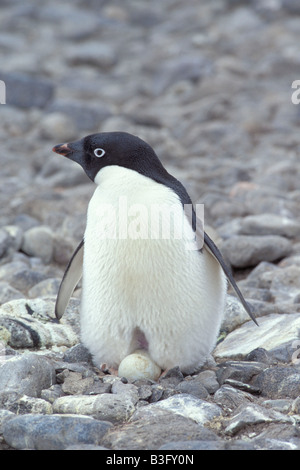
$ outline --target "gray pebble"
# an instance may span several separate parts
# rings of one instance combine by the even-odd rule
[[[38,257],[42,259],[45,263],[49,263],[52,259],[54,247],[53,244],[53,234],[51,230],[47,227],[43,227],[34,227],[28,230],[24,233],[22,245],[21,249],[28,255]]]
[[[225,433],[229,435],[233,435],[248,426],[257,424],[274,422],[277,423],[287,423],[291,422],[291,418],[276,411],[272,410],[267,410],[263,407],[256,404],[250,404],[245,407],[242,405],[236,409],[235,414],[228,421]]]
[[[195,397],[197,397],[202,399],[206,399],[209,395],[209,394],[206,388],[198,381],[192,379],[190,380],[185,380],[179,383],[175,388],[176,391],[182,393],[189,394]]]
[[[260,214],[258,215],[248,216],[242,219],[241,225],[240,234],[251,235],[277,235],[290,238],[299,237],[300,233],[300,224],[291,219],[282,216],[278,216],[274,214]]]
[[[253,382],[254,385],[261,389],[262,395],[272,399],[281,398],[298,398],[300,391],[300,372],[299,368],[295,367],[272,367],[265,370],[258,375]]]
[[[120,396],[113,394],[105,393],[95,396],[75,395],[58,398],[53,404],[54,413],[65,414],[77,414],[91,416],[98,420],[102,420],[117,423],[127,421],[133,413],[135,409],[134,404],[131,399],[124,395]]]
[[[271,262],[276,261],[287,256],[291,253],[292,249],[291,242],[282,237],[274,235],[262,236],[255,236],[239,235],[241,236],[236,236],[222,242],[221,246],[221,250],[224,256],[233,267],[239,268],[243,268],[257,265],[260,261],[267,261]]]
[[[24,355],[10,358],[0,364],[0,403],[2,408],[7,408],[22,396],[27,395],[31,397],[39,397],[42,390],[49,387],[55,383],[55,377],[54,368],[48,359],[33,353],[29,353]]]
[[[244,391],[235,388],[229,385],[222,385],[216,392],[214,395],[214,399],[216,403],[226,409],[233,410],[240,406],[242,404],[246,404],[253,401],[253,396],[248,393]]]
[[[68,363],[77,362],[86,362],[91,363],[92,359],[91,353],[88,350],[82,343],[80,343],[73,346],[70,348],[65,352],[63,360]]]
[[[6,83],[6,89],[7,99],[6,97],[7,104],[26,109],[34,107],[43,108],[47,105],[52,98],[54,93],[54,87],[51,82],[41,77],[28,75],[21,73],[12,72],[10,73],[2,73],[1,79]]]
[[[110,448],[117,448],[121,450],[148,449],[157,449],[166,443],[170,442],[170,438],[174,441],[185,441],[206,439],[217,440],[217,435],[212,431],[203,426],[196,423],[193,420],[169,411],[157,408],[151,408],[151,413],[147,412],[150,406],[144,406],[138,409],[135,414],[139,413],[139,418],[123,427],[117,427],[109,431],[103,439],[102,444]],[[173,430],[170,437],[170,429]]]
[[[18,449],[49,450],[60,450],[64,449],[70,445],[79,444],[91,444],[95,445],[100,444],[102,438],[112,425],[112,424],[84,416],[42,415],[38,415],[24,414],[26,415],[15,417],[4,424],[3,434],[6,442],[12,447]]]
[[[1,305],[12,300],[18,299],[23,297],[23,296],[22,292],[12,287],[8,282],[0,281],[0,303]]]

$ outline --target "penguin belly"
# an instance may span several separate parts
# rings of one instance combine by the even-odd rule
[[[208,251],[198,252],[193,245],[193,234],[191,226],[183,214],[182,204],[177,194],[169,188],[131,170],[115,166],[101,169],[95,180],[98,186],[89,204],[84,242],[84,249],[81,312],[81,340],[93,355],[95,364],[106,363],[116,368],[124,358],[138,348],[147,349],[152,359],[163,369],[179,366],[182,371],[188,373],[203,363],[214,346],[220,326],[224,309],[226,293],[226,279],[218,263]],[[162,204],[173,208],[174,225],[170,224],[171,230],[162,237],[161,229],[164,216],[160,210]],[[120,208],[120,198],[126,198],[127,213],[124,214],[124,204]],[[153,220],[161,222],[152,229]],[[120,219],[125,226],[120,232]],[[175,231],[176,222],[182,230]]]

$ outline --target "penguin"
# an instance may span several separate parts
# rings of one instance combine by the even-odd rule
[[[116,370],[123,359],[138,349],[147,351],[152,360],[164,371],[178,365],[182,373],[191,373],[203,364],[215,346],[225,307],[228,279],[252,320],[257,323],[250,306],[245,300],[236,283],[218,248],[198,222],[191,199],[183,185],[167,171],[150,145],[138,137],[125,132],[105,132],[89,135],[78,141],[56,145],[52,150],[81,165],[88,176],[97,186],[88,206],[85,232],[67,267],[60,286],[55,307],[55,313],[58,320],[62,317],[74,289],[82,276],[82,288],[80,314],[80,328],[81,340],[91,353],[96,365],[106,364]],[[168,234],[161,234],[165,216],[171,213]],[[192,208],[188,216],[183,209],[187,206]],[[162,212],[162,208],[173,208],[170,213]],[[204,242],[200,247],[199,238]]]

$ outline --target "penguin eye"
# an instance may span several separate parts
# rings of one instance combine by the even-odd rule
[[[94,151],[94,155],[99,158],[103,157],[105,154],[105,150],[101,148],[96,148]]]

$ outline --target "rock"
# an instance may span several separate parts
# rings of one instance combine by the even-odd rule
[[[14,72],[6,73],[2,73],[1,78],[6,83],[6,100],[7,104],[21,108],[27,109],[30,108],[44,108],[52,99],[54,92],[54,87],[50,81],[35,75],[34,77],[26,74]]]
[[[41,398],[31,397],[24,395],[20,398],[9,407],[10,410],[19,415],[24,414],[52,414],[52,407],[50,403]]]
[[[261,403],[261,405],[279,412],[283,413],[287,413],[291,410],[296,413],[299,414],[297,409],[293,408],[294,402],[295,404],[296,399],[293,403],[291,399],[276,399],[274,400],[266,400]]]
[[[272,399],[279,398],[298,398],[300,391],[300,371],[297,367],[275,367],[267,369],[262,372],[254,379],[253,384],[260,388],[262,395]]]
[[[54,247],[53,244],[53,234],[51,230],[47,227],[43,227],[34,227],[28,230],[24,233],[22,245],[21,250],[30,256],[35,256],[41,258],[45,263],[49,263],[52,259]]]
[[[108,45],[94,41],[90,41],[82,44],[76,44],[75,48],[70,48],[67,52],[66,56],[66,60],[73,66],[84,65],[88,65],[99,68],[103,71],[110,69],[116,62],[116,55],[114,49]]]
[[[89,103],[73,100],[69,101],[67,100],[57,99],[49,106],[48,111],[51,113],[57,112],[62,113],[73,120],[77,129],[80,131],[86,131],[97,130],[103,121],[109,117],[111,113],[107,106],[102,103],[100,107],[99,104]]]
[[[53,404],[53,409],[54,413],[65,414],[77,414],[91,416],[98,420],[108,421],[114,423],[120,423],[128,420],[135,410],[134,403],[127,396],[124,400],[124,395],[121,397],[113,394],[106,393],[94,396],[76,395],[57,398]]]
[[[10,244],[9,241],[9,236],[7,232],[5,230],[1,229],[0,230],[0,258],[3,256],[8,249]]]
[[[203,425],[208,423],[216,417],[222,416],[222,412],[219,406],[205,401],[199,398],[183,393],[183,394],[171,396],[167,399],[160,401],[139,409],[135,412],[131,419],[135,420],[146,414],[150,413],[157,408],[163,409],[185,417],[191,419],[199,424]]]
[[[207,58],[196,55],[194,56],[188,55],[182,57],[171,59],[162,63],[159,67],[154,77],[153,88],[154,95],[159,95],[172,85],[176,83],[188,80],[191,81],[196,81],[211,74],[213,70],[212,62]]]
[[[62,142],[67,142],[72,140],[76,140],[77,134],[77,128],[73,119],[65,114],[57,112],[53,112],[45,115],[39,124],[39,128],[41,136],[46,139],[53,141]]]
[[[214,399],[215,403],[219,405],[226,410],[230,410],[230,411],[234,410],[241,405],[245,405],[254,400],[251,394],[237,389],[229,385],[222,385],[216,392],[214,395]]]
[[[231,295],[227,294],[224,314],[220,330],[227,333],[232,331],[247,321],[249,321],[249,316],[245,309],[238,298]],[[250,303],[251,305],[251,300]]]
[[[193,377],[193,380],[200,383],[201,385],[205,387],[209,394],[214,394],[216,391],[220,386],[217,380],[216,373],[215,371],[211,370],[204,370]]]
[[[198,381],[192,379],[190,380],[185,380],[179,383],[175,388],[176,391],[181,393],[188,394],[201,399],[206,399],[209,395],[209,394],[206,388]]]
[[[57,346],[72,346],[78,342],[78,338],[73,328],[66,324],[58,323],[53,316],[54,310],[54,300],[42,299],[39,298],[31,300],[21,299],[11,301],[5,304],[0,307],[0,325],[10,332],[10,336],[8,344],[14,348],[38,348]]]
[[[91,444],[98,445],[107,431],[111,427],[110,423],[97,420],[86,416],[58,415],[47,416],[41,415],[27,415],[18,416],[5,423],[3,431],[5,441],[12,447],[18,449],[45,450],[62,450],[70,445],[79,444]]]
[[[298,330],[300,323],[300,315],[296,313],[294,314],[280,314],[282,315],[272,314],[259,318],[259,328],[251,321],[246,322],[239,328],[231,332],[214,350],[214,356],[220,359],[225,358],[238,359],[243,357],[256,348],[262,348],[269,350],[290,341],[297,340],[298,336]]]
[[[283,414],[273,410],[268,410],[256,404],[250,404],[245,407],[242,405],[236,409],[234,416],[228,420],[226,430],[225,428],[225,433],[229,435],[234,435],[241,430],[248,426],[252,426],[257,424],[274,422],[277,423],[287,423],[291,422],[291,418],[284,415]]]
[[[52,404],[56,399],[64,395],[62,388],[59,384],[55,384],[50,387],[41,391],[41,397],[42,399],[47,401]]]
[[[273,214],[261,214],[257,215],[248,216],[244,217],[241,222],[240,234],[257,236],[258,235],[277,235],[290,238],[294,238],[295,237],[299,238],[300,234],[300,224],[293,220],[286,217],[280,216]]]
[[[85,346],[81,343],[74,345],[65,352],[63,360],[68,363],[77,362],[83,362],[92,363],[92,356],[91,354]]]
[[[23,294],[18,290],[10,286],[9,282],[0,281],[0,305],[1,305],[12,300],[14,300],[19,299],[23,297]]]
[[[16,415],[10,411],[3,409],[1,409],[0,412],[0,435],[4,434],[3,433],[3,426],[6,421],[11,419],[15,417]]]
[[[8,408],[22,396],[26,395],[30,397],[39,398],[42,390],[49,387],[55,383],[55,377],[54,368],[48,359],[33,353],[29,353],[24,355],[10,358],[8,356],[4,362],[0,363],[0,404],[2,408]]]
[[[159,382],[163,387],[174,386],[178,385],[183,379],[183,375],[178,366],[169,369],[160,377]]]
[[[231,379],[236,380],[242,382],[249,383],[253,378],[259,374],[265,369],[267,368],[267,364],[251,361],[250,362],[244,361],[227,361],[227,362],[219,364],[216,373],[217,378],[220,385],[223,385],[227,379]]]
[[[174,451],[177,450],[223,450],[225,446],[225,442],[215,439],[217,440],[200,440],[182,441],[168,442],[160,447],[159,450],[165,450],[163,451],[170,450]],[[189,456],[185,455],[187,463]],[[210,437],[212,436],[207,436]]]
[[[282,237],[274,235],[264,236],[254,236],[240,235],[229,238],[231,239],[223,241],[220,247],[223,255],[234,268],[242,268],[254,266],[263,261],[267,261],[271,262],[279,260],[290,254],[292,249],[290,241]]]
[[[31,288],[28,292],[28,297],[33,298],[42,297],[57,296],[59,288],[61,283],[61,279],[55,278],[48,278],[38,283]]]
[[[182,416],[169,411],[153,407],[151,413],[146,415],[140,414],[140,418],[129,423],[122,427],[111,429],[104,437],[102,444],[110,448],[122,450],[147,449],[158,449],[165,443],[172,441],[185,440],[185,441],[206,439],[213,440],[218,440],[217,434],[203,426],[196,423],[191,419]],[[141,413],[153,405],[150,405],[137,410]],[[170,429],[173,430],[170,437]]]

